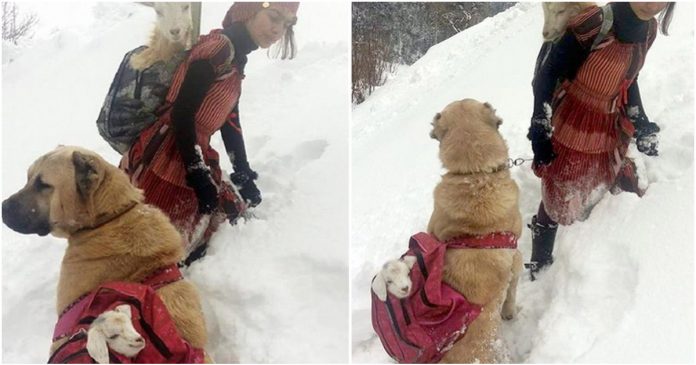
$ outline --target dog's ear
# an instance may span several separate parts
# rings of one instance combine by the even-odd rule
[[[442,139],[444,132],[441,126],[440,125],[439,121],[441,118],[441,113],[437,112],[439,113],[436,113],[432,120],[431,124],[433,128],[430,133],[430,137],[439,141]]]
[[[87,343],[86,346],[88,353],[97,363],[102,364],[109,364],[109,354],[106,339],[102,331],[96,326],[92,326],[88,331]]]
[[[409,268],[411,270],[416,261],[416,257],[415,256],[407,255],[409,256],[404,256],[402,259],[403,262],[406,263]]]
[[[387,289],[386,282],[384,278],[381,273],[379,273],[373,278],[372,285],[372,289],[375,294],[376,294],[380,301],[386,301],[387,297]]]
[[[87,198],[93,192],[97,185],[99,177],[98,170],[98,161],[92,156],[77,151],[73,151],[72,158],[75,170],[75,180],[78,193],[83,198]]]

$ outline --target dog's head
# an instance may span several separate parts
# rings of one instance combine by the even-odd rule
[[[505,142],[497,130],[502,123],[502,119],[497,116],[492,106],[488,103],[482,103],[472,99],[465,99],[458,101],[452,102],[433,118],[430,136],[440,142],[440,150],[439,155],[444,167],[451,172],[463,173],[492,171],[507,162],[508,152]]]
[[[560,38],[565,32],[569,19],[580,13],[584,9],[595,4],[590,2],[543,2],[542,6],[544,14],[544,25],[542,34],[545,41],[554,41]]]
[[[142,193],[131,185],[127,176],[115,166],[109,164],[94,152],[78,147],[60,146],[53,151],[42,156],[31,165],[27,174],[27,182],[25,186],[2,203],[2,220],[8,227],[20,233],[46,235],[50,233],[58,237],[68,237],[78,230],[93,227],[99,222],[116,215],[136,202],[142,201]]]

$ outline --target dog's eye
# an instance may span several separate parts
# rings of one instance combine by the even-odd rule
[[[119,337],[119,334],[114,334],[114,335],[107,337],[111,340],[113,340]]]
[[[387,284],[391,284],[390,285],[394,282],[391,280],[387,280]]]
[[[52,187],[51,185],[45,183],[39,176],[35,181],[34,185],[36,189],[36,190],[40,191],[48,189]]]

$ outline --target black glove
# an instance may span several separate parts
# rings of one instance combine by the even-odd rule
[[[553,149],[551,138],[551,127],[548,119],[533,119],[529,129],[527,137],[532,143],[532,147],[534,154],[534,158],[533,163],[536,165],[547,165],[555,159],[556,155]]]
[[[218,190],[213,180],[209,169],[198,166],[187,170],[186,179],[187,183],[195,192],[198,202],[198,212],[201,214],[210,214],[218,207]]]
[[[657,156],[658,152],[657,148],[659,143],[657,133],[661,130],[657,124],[650,122],[644,124],[639,126],[634,135],[636,139],[636,145],[638,150],[643,153],[649,156]]]
[[[254,170],[249,169],[247,170],[238,171],[230,174],[230,179],[238,188],[243,200],[251,207],[254,207],[260,204],[262,200],[260,191],[253,181],[258,178],[258,174]]]

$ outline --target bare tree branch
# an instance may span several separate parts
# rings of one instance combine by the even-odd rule
[[[34,25],[38,24],[38,17],[33,13],[26,15],[20,20],[19,17],[19,13],[16,4],[12,2],[2,2],[2,39],[11,41],[16,45],[20,39],[30,36],[30,32]]]

